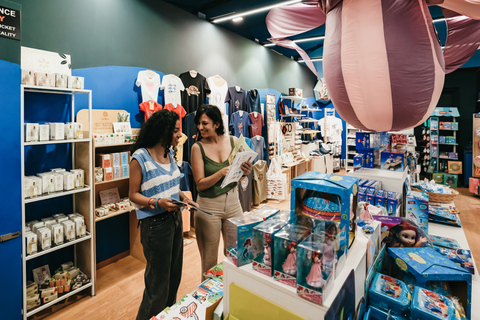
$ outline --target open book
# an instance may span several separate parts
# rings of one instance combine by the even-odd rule
[[[241,169],[241,164],[247,161],[252,163],[258,154],[251,149],[246,143],[245,138],[241,135],[236,144],[231,154],[228,159],[231,166],[221,185],[221,189],[231,183],[238,182],[244,173]]]
[[[209,212],[202,209],[201,209],[189,204],[182,201],[171,198],[168,198],[172,200],[174,204],[188,207],[188,208],[196,210],[204,213],[209,215],[213,215],[213,214]]]

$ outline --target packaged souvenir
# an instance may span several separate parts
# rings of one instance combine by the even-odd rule
[[[373,281],[369,290],[369,300],[370,304],[385,311],[390,311],[391,314],[405,316],[410,306],[411,293],[409,288],[404,282],[389,276],[379,273],[377,273]]]
[[[411,310],[411,318],[414,320],[436,320],[440,319],[451,320],[457,319],[455,313],[455,308],[451,300],[441,295],[420,287],[415,287],[413,293],[412,303]]]

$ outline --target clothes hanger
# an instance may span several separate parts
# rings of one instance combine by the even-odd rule
[[[235,86],[236,91],[239,92],[241,91],[241,87],[239,86]]]
[[[195,78],[198,74],[199,73],[195,70],[190,70],[189,72],[192,78]]]
[[[150,70],[146,70],[147,76],[149,79],[153,79],[155,77],[156,73],[154,71]]]

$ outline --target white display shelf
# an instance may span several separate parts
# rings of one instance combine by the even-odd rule
[[[309,108],[307,109],[303,108],[300,108],[296,110],[303,111],[307,111],[311,112],[318,111],[323,111],[320,109],[313,109]]]
[[[284,115],[282,114],[279,116],[283,118],[284,117],[304,117],[305,115],[300,114],[296,114]]]
[[[449,131],[458,131],[458,129],[438,129],[438,132],[440,130],[444,131],[442,130]]]
[[[359,178],[382,181],[382,189],[388,191],[394,191],[398,193],[403,194],[404,183],[408,175],[408,167],[402,172],[378,169],[362,168],[361,170],[349,172],[349,175]]]
[[[326,298],[323,305],[319,305],[303,298],[297,295],[296,289],[285,284],[279,282],[254,270],[251,264],[240,267],[236,267],[229,259],[223,259],[224,275],[224,314],[229,314],[229,288],[230,284],[235,283],[243,288],[268,300],[308,320],[318,319],[322,319],[328,310],[344,283],[351,271],[354,270],[355,276],[355,294],[356,306],[364,295],[364,291],[366,275],[366,252],[368,239],[361,231],[357,231],[357,236],[353,244],[349,250],[345,265],[341,271],[336,275],[330,295]]]
[[[111,183],[120,181],[127,180],[130,178],[128,177],[124,177],[124,178],[109,180],[107,181],[95,182],[95,185],[98,185]]]
[[[92,238],[91,233],[87,232],[86,236],[76,239],[72,241],[66,242],[64,244],[52,247],[49,249],[41,251],[31,255],[27,255],[26,258],[27,261],[38,257],[61,249],[81,242],[88,240]]]
[[[318,122],[318,120],[314,119],[300,119],[302,120],[298,120],[298,122],[311,123]]]
[[[79,288],[68,293],[64,294],[58,298],[54,300],[40,306],[26,313],[26,317],[29,317],[53,305],[57,303],[62,300],[63,300],[92,286],[91,282]]]
[[[62,94],[67,94],[69,95],[74,94],[91,93],[91,90],[81,89],[62,88],[52,87],[35,86],[29,85],[22,85],[23,88],[25,92],[49,93]]]
[[[292,96],[281,96],[282,101],[283,99],[287,99],[290,100],[294,103],[297,103],[302,101],[306,99],[302,97]]]
[[[34,198],[30,198],[24,199],[24,203],[30,203],[44,200],[63,196],[73,194],[89,191],[92,189],[87,185],[84,188],[67,191],[58,192],[40,196]]]
[[[128,208],[121,210],[116,211],[105,215],[105,216],[95,218],[95,222],[96,222],[111,218],[122,214],[130,212],[136,209],[133,207],[128,207]]]
[[[91,140],[87,138],[85,139],[78,139],[58,140],[41,141],[31,142],[25,142],[24,145],[25,146],[44,145],[53,144],[72,143],[75,143],[88,142]]]

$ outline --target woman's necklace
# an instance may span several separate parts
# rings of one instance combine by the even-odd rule
[[[163,157],[163,154],[159,157],[157,153],[156,153],[154,149],[150,149],[148,150],[150,154],[154,161],[155,161],[162,164],[167,164],[171,161],[170,160],[168,157],[166,158]]]

